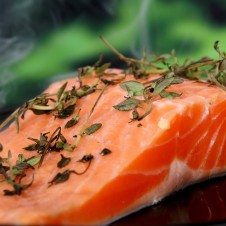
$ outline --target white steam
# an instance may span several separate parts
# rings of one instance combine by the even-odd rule
[[[9,84],[12,80],[13,76],[10,70],[10,66],[24,57],[30,52],[33,46],[34,40],[34,34],[30,26],[30,19],[29,15],[34,2],[33,0],[25,0],[15,1],[1,0],[0,15],[0,109],[5,103],[5,99],[7,90],[4,87]]]
[[[138,29],[138,43],[133,43],[132,48],[132,54],[136,56],[137,57],[141,57],[144,50],[148,52],[149,53],[151,49],[151,45],[150,44],[151,40],[149,32],[149,22],[148,13],[150,13],[150,7],[152,0],[141,0],[140,8],[138,14],[138,18],[137,16],[135,24],[136,22]]]
[[[34,35],[30,27],[30,22],[29,15],[33,2],[32,0],[23,0],[11,2],[6,0],[1,2],[3,6],[0,11],[0,68],[9,66],[24,57],[31,49],[33,45]]]
[[[12,79],[13,75],[7,70],[6,69],[3,73],[2,71],[2,76],[0,76],[0,108],[5,104],[5,102],[6,94],[7,94],[5,90],[1,88],[2,87],[6,86]]]
[[[6,38],[1,38],[0,36],[0,67],[7,67],[18,61],[24,57],[32,48],[33,47],[33,43],[32,41],[28,39],[24,39],[23,37],[15,36],[16,37]]]
[[[33,14],[37,13],[39,14],[47,1],[43,0],[19,0],[17,1],[1,0],[0,11],[0,109],[4,104],[7,90],[3,87],[9,86],[13,86],[12,80],[13,76],[10,70],[11,66],[25,57],[32,49],[37,38],[33,26],[35,21],[32,22]],[[136,15],[134,15],[134,19],[129,26],[137,27],[138,40],[134,41],[131,47],[131,53],[137,57],[141,57],[143,49],[150,53],[150,37],[149,33],[148,18],[150,10],[150,5],[153,0],[140,0]],[[56,0],[56,6],[52,5],[48,9],[48,10],[52,23],[58,26],[58,23],[57,10],[58,5],[64,2],[63,0]],[[109,2],[103,0],[103,7],[110,15],[114,15],[118,2],[117,0],[113,0]]]

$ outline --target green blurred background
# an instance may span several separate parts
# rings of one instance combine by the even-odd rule
[[[122,65],[103,44],[98,37],[101,34],[120,51],[129,56],[139,57],[144,49],[158,54],[168,52],[174,48],[181,59],[190,58],[196,59],[203,56],[217,57],[212,47],[215,40],[219,40],[222,49],[226,49],[226,1],[221,0],[107,0],[18,0],[0,0],[0,113],[10,110],[42,91],[52,81],[73,75],[77,67],[92,64],[96,61],[99,55],[103,53],[106,61],[112,61],[115,67]]]

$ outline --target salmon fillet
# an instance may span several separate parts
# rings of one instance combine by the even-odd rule
[[[23,153],[26,158],[33,156],[35,152],[22,149],[32,143],[27,137],[38,138],[41,133],[53,132],[61,126],[61,131],[69,144],[74,142],[84,125],[89,126],[94,124],[101,123],[101,127],[92,134],[81,136],[76,148],[72,151],[50,152],[46,154],[40,167],[35,166],[33,183],[19,195],[7,196],[1,194],[0,211],[0,224],[62,224],[91,225],[108,224],[122,217],[140,209],[157,203],[168,195],[193,183],[226,173],[226,92],[214,85],[184,79],[182,83],[169,86],[170,91],[182,94],[172,99],[158,98],[152,101],[152,111],[140,121],[135,120],[131,121],[131,111],[120,111],[113,107],[124,100],[127,92],[121,88],[119,84],[106,86],[100,98],[101,90],[98,89],[94,92],[77,100],[74,112],[79,112],[80,118],[77,124],[69,128],[63,127],[69,120],[57,118],[50,114],[37,115],[28,109],[24,119],[20,119],[20,130],[17,134],[16,124],[12,123],[9,127],[0,133],[0,142],[3,146],[2,157],[7,156],[8,150],[12,152],[11,164],[15,164],[19,154]],[[44,93],[55,93],[67,81],[67,90],[79,84],[75,77],[66,80],[53,83]],[[65,170],[73,170],[86,173],[79,175],[72,173],[67,181],[49,186],[56,174]],[[58,169],[57,164],[61,158],[60,154],[72,159],[63,169]],[[83,84],[90,84],[95,82],[95,76],[87,76],[82,79]],[[93,158],[87,170],[88,164],[80,161],[83,157],[91,154]],[[3,181],[0,185],[0,191],[10,189],[10,185]],[[111,151],[105,155],[100,154],[103,149]],[[131,74],[124,80],[129,81],[134,80]],[[100,97],[98,102],[90,115],[92,108],[98,97]],[[140,106],[139,111],[145,111]]]

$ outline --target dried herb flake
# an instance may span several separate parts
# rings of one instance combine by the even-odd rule
[[[94,124],[93,124],[84,130],[83,134],[87,135],[91,135],[92,134],[98,130],[102,127],[102,124],[100,123],[96,123]]]
[[[68,180],[69,179],[71,174],[76,172],[73,170],[65,170],[65,171],[61,173],[57,173],[55,177],[49,182],[50,185],[49,186],[55,185],[61,183],[62,183]]]
[[[163,98],[172,99],[173,99],[173,98],[181,96],[181,93],[172,92],[162,91],[162,93],[161,91],[159,95]]]
[[[120,86],[122,89],[128,92],[129,97],[138,96],[142,96],[145,88],[143,84],[139,82],[135,81],[128,81],[121,83]]]
[[[104,156],[112,153],[112,151],[110,149],[106,148],[104,148],[100,153],[100,155]]]
[[[9,183],[11,183],[13,187],[13,190],[6,190],[8,189],[3,190],[5,196],[8,196],[21,195],[22,191],[25,190],[31,186],[34,180],[34,174],[30,183],[26,184],[15,183],[14,181],[10,181]]]
[[[59,168],[63,168],[64,167],[70,163],[71,159],[70,157],[64,157],[61,153],[61,160],[57,163],[57,167]]]
[[[70,128],[77,124],[80,118],[79,113],[81,109],[80,109],[77,115],[76,115],[68,121],[67,122],[65,125],[65,128]]]
[[[86,163],[91,161],[94,157],[92,154],[87,154],[89,155],[84,155],[81,159],[76,162],[79,162]]]
[[[141,102],[142,101],[134,98],[127,98],[127,99],[118,104],[113,106],[116,109],[120,111],[129,111],[134,109],[139,106],[139,105]]]

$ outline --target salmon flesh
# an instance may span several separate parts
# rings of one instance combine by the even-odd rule
[[[43,156],[35,150],[25,150],[24,148],[34,143],[30,138],[39,139],[41,133],[48,137],[59,128],[68,144],[75,144],[70,150],[66,148],[59,151],[52,150],[45,153],[42,158],[42,163],[26,170],[26,176],[20,178],[22,184],[28,184],[32,179],[32,184],[25,189],[20,194],[10,195],[4,195],[3,191],[12,189],[12,185],[7,183],[0,171],[0,191],[1,195],[0,210],[0,224],[63,224],[86,225],[103,225],[108,224],[122,217],[140,209],[157,203],[170,194],[191,184],[224,174],[226,170],[226,92],[214,85],[185,79],[182,83],[171,85],[167,90],[180,94],[174,98],[164,98],[156,97],[151,100],[151,111],[142,119],[136,119],[136,114],[142,115],[148,107],[146,103],[139,105],[136,112],[127,109],[118,110],[116,106],[128,97],[128,92],[120,87],[120,84],[109,84],[99,83],[96,91],[77,99],[72,115],[66,118],[60,118],[52,114],[36,114],[30,110],[25,113],[24,118],[19,118],[20,129],[18,133],[15,122],[0,133],[0,141],[2,145],[1,158],[7,158],[10,149],[11,156],[9,160],[11,166],[16,164],[19,154],[23,154],[26,159],[35,155]],[[79,86],[79,82],[75,77],[66,80],[53,83],[44,93],[55,93],[67,82],[66,90]],[[97,78],[93,76],[85,76],[82,80],[83,85],[95,84]],[[65,124],[79,113],[79,119],[70,128],[65,128]],[[58,183],[54,183],[54,177],[66,171],[70,173]],[[63,156],[71,160],[63,167],[56,166]],[[124,81],[134,81],[133,75],[128,75]],[[84,158],[92,156],[88,160]],[[84,130],[88,128],[92,130]]]

